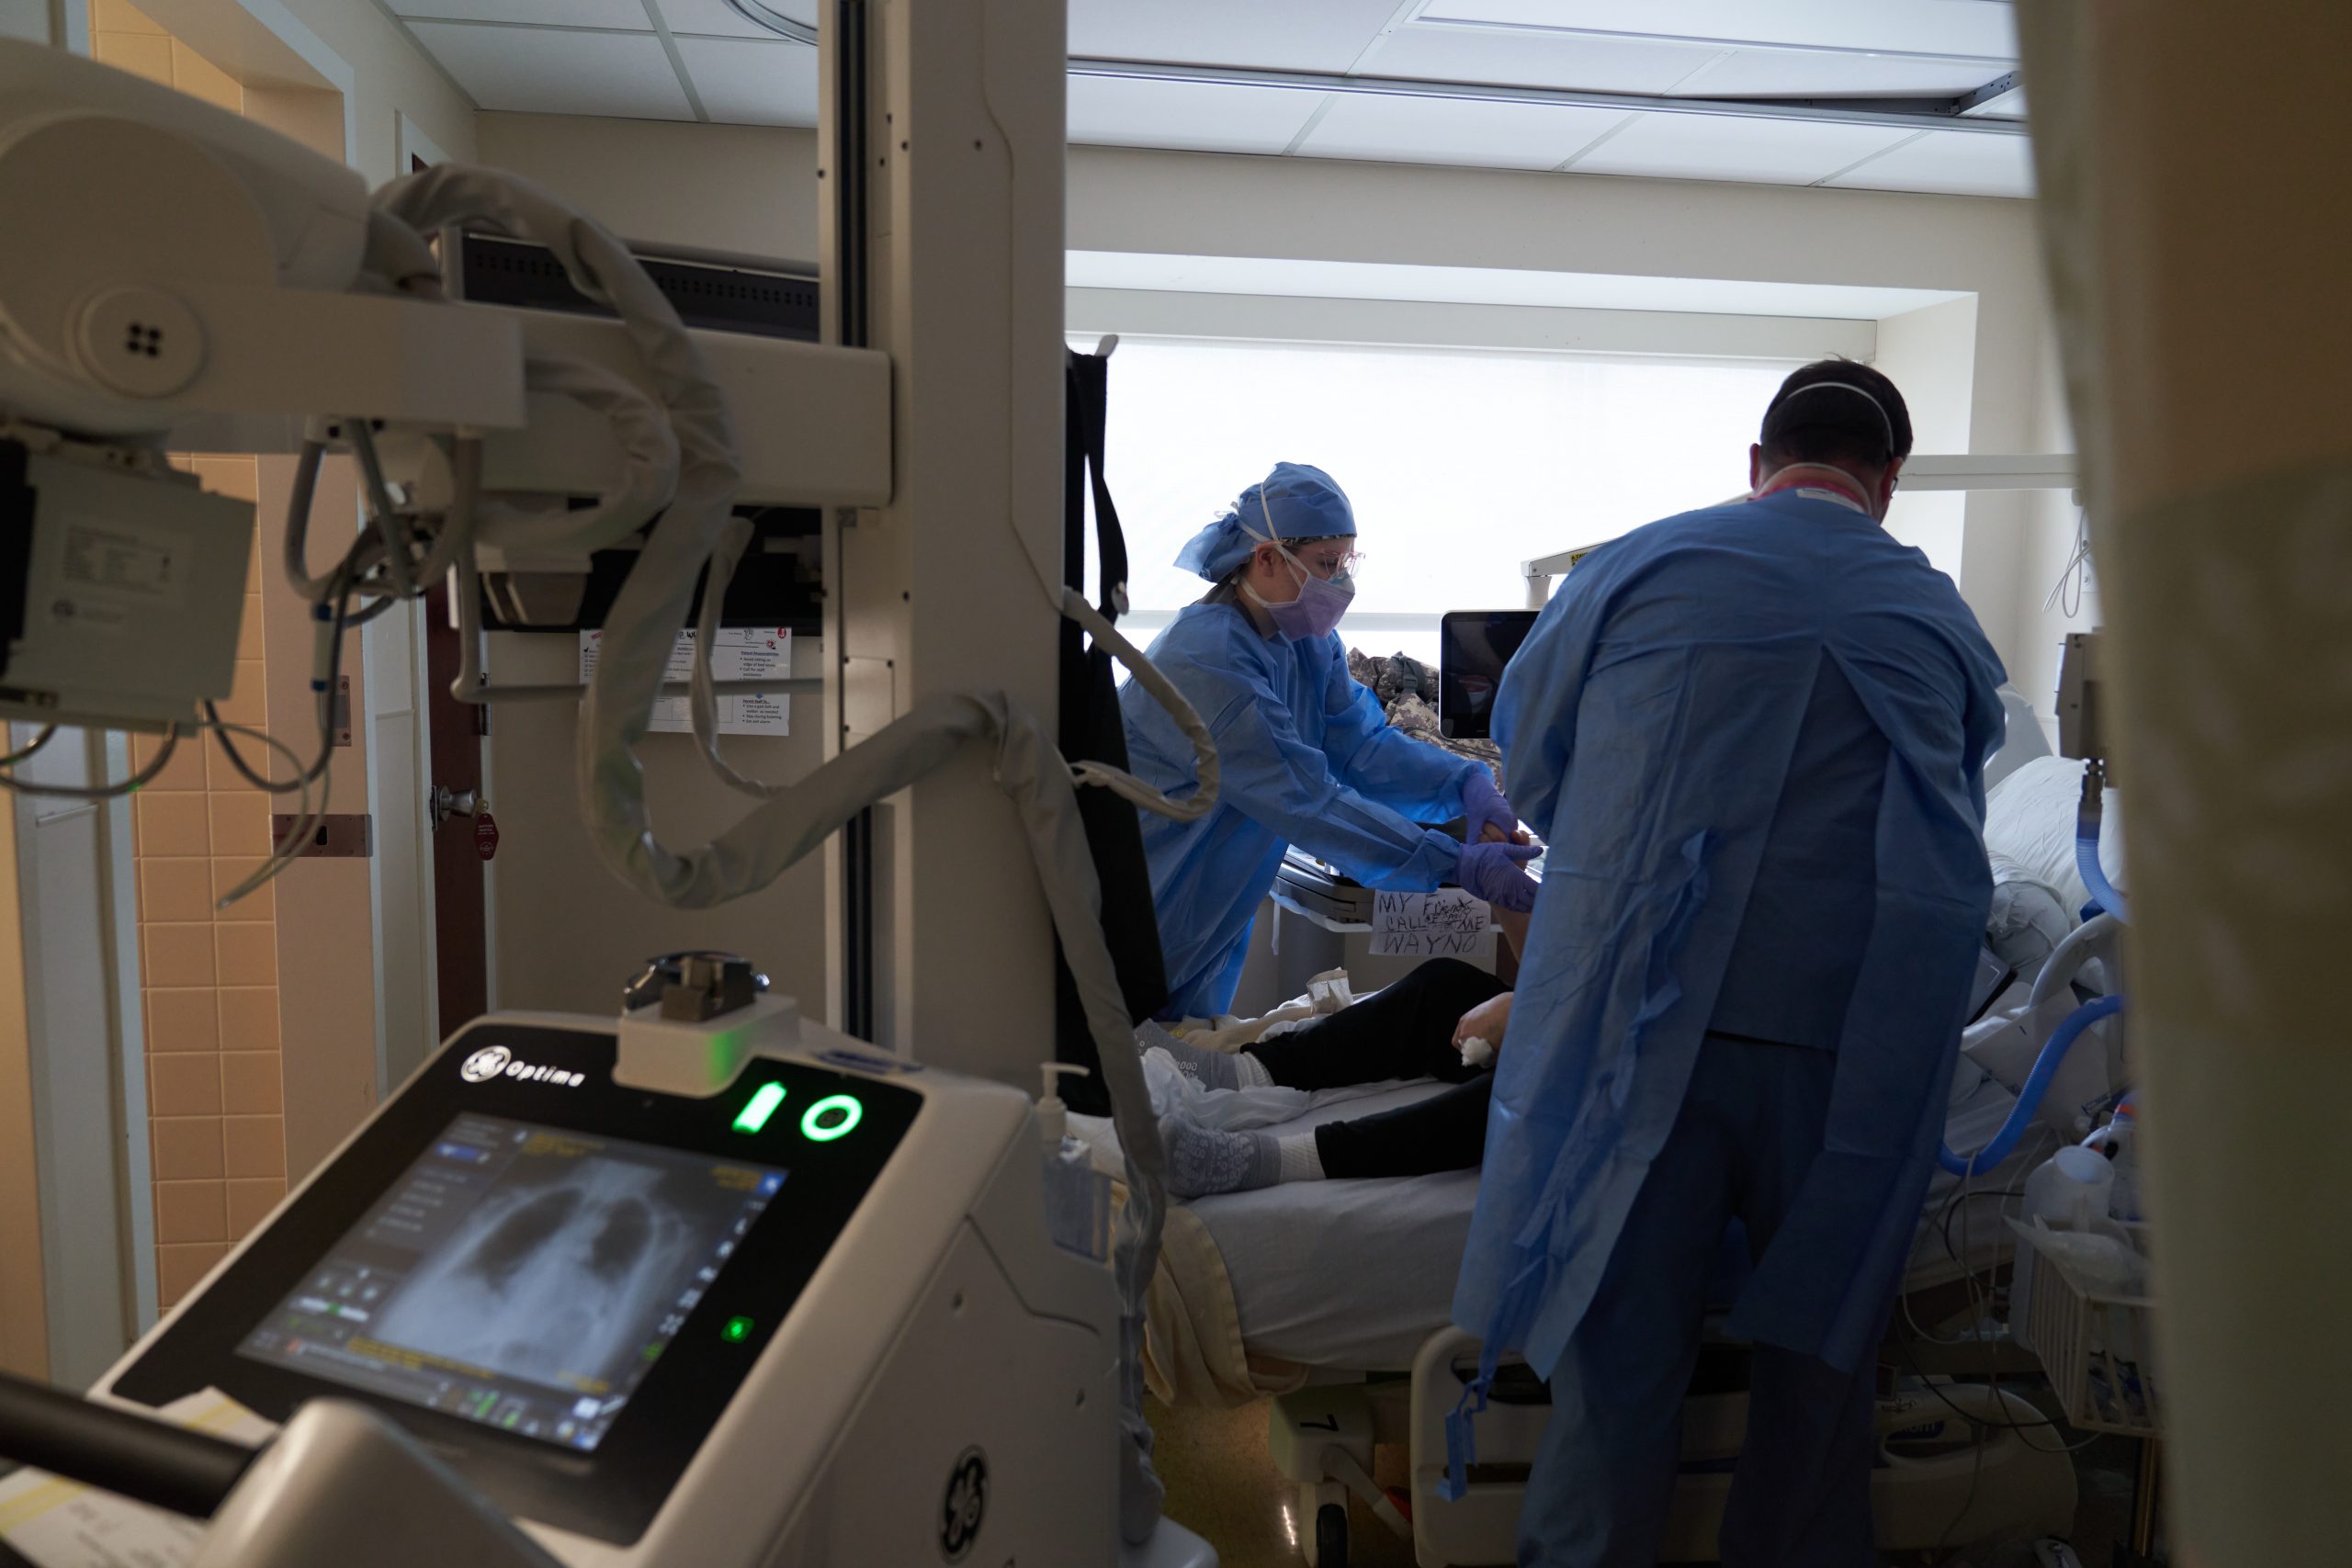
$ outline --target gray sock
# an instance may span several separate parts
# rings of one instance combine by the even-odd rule
[[[1313,1132],[1277,1137],[1281,1182],[1326,1179],[1326,1174],[1319,1152],[1319,1147]]]
[[[1227,1132],[1206,1128],[1178,1111],[1163,1118],[1159,1128],[1167,1156],[1167,1186],[1177,1196],[1187,1198],[1261,1188],[1276,1183],[1283,1175],[1280,1140],[1272,1134],[1258,1132]]]
[[[1191,1044],[1156,1022],[1146,1022],[1136,1030],[1138,1050],[1156,1048],[1167,1051],[1186,1077],[1208,1089],[1235,1089],[1242,1086],[1242,1071],[1237,1056]]]

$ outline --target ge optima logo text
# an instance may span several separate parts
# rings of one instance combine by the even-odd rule
[[[510,1049],[503,1045],[492,1045],[477,1050],[467,1057],[460,1068],[461,1078],[472,1083],[481,1083],[502,1077],[518,1080],[542,1082],[567,1087],[579,1087],[584,1080],[584,1075],[546,1066],[530,1064],[514,1058]]]

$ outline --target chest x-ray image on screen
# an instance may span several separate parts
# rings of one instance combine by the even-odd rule
[[[288,1301],[245,1342],[245,1353],[575,1448],[592,1449],[786,1178],[785,1173],[692,1154],[480,1116],[460,1117]]]

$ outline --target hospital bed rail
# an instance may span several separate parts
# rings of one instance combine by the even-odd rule
[[[1345,1568],[1349,1551],[1348,1497],[1365,1495],[1377,1446],[1395,1443],[1407,1449],[1409,1509],[1374,1507],[1383,1524],[1411,1539],[1420,1568],[1469,1568],[1516,1562],[1516,1527],[1529,1471],[1552,1411],[1543,1386],[1516,1358],[1507,1358],[1479,1428],[1479,1458],[1462,1499],[1449,1502],[1440,1492],[1447,1475],[1445,1422],[1476,1367],[1480,1340],[1450,1325],[1430,1336],[1417,1355],[1403,1400],[1396,1378],[1316,1384],[1273,1398],[1268,1437],[1277,1470],[1301,1490],[1301,1551],[1309,1568]],[[1877,1402],[1880,1461],[1872,1475],[1873,1508],[1882,1551],[1924,1551],[1992,1536],[2064,1538],[2072,1529],[2078,1494],[2075,1468],[2066,1452],[2026,1435],[2048,1425],[2041,1412],[2018,1394],[1995,1387],[1938,1379],[1932,1387],[1905,1387]],[[1682,1466],[1662,1561],[1713,1562],[1735,1460],[1746,1438],[1747,1394],[1736,1388],[1693,1393],[1684,1405]],[[1714,1341],[1717,1356],[1738,1348]]]

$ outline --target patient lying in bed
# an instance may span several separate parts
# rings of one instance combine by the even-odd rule
[[[1433,959],[1363,1002],[1233,1054],[1206,1050],[1154,1029],[1141,1043],[1169,1051],[1185,1073],[1209,1089],[1277,1086],[1310,1091],[1393,1079],[1434,1078],[1453,1086],[1441,1093],[1388,1112],[1323,1123],[1307,1132],[1225,1131],[1202,1125],[1178,1109],[1161,1121],[1170,1190],[1186,1198],[1265,1187],[1279,1181],[1417,1176],[1476,1167],[1481,1163],[1491,1087],[1490,1070],[1466,1063],[1461,1045],[1474,1036],[1499,1046],[1508,1020],[1511,993],[1496,976],[1457,960]]]

